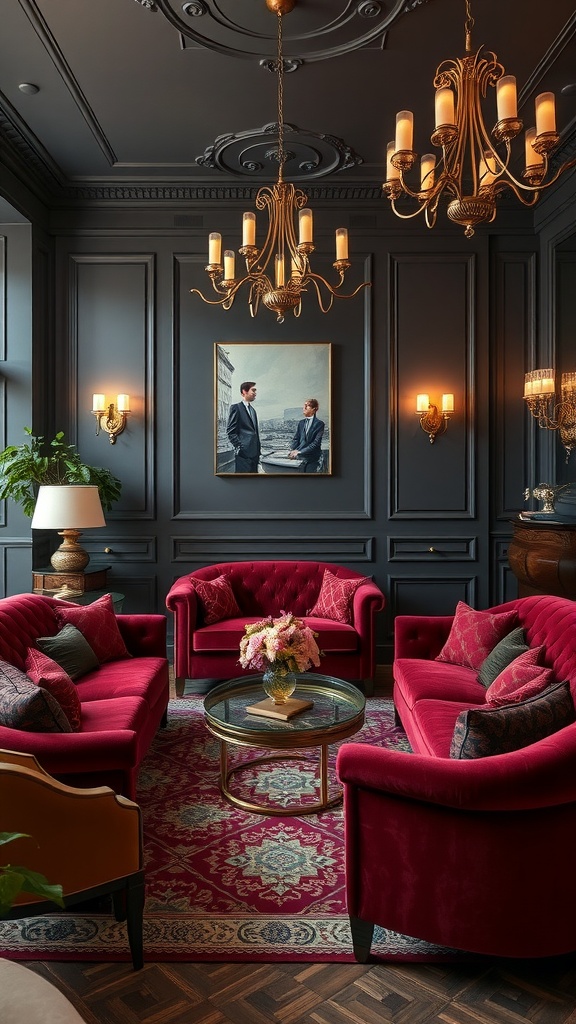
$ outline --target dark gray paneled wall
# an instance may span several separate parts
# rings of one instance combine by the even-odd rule
[[[76,440],[85,460],[107,465],[124,481],[123,498],[102,529],[83,535],[94,564],[111,564],[113,588],[125,593],[127,610],[164,610],[164,597],[174,578],[206,563],[247,558],[319,558],[345,564],[373,576],[388,596],[388,608],[379,628],[379,658],[389,658],[394,614],[399,612],[450,611],[459,598],[483,607],[516,594],[506,557],[511,518],[523,505],[523,488],[534,484],[556,452],[553,438],[533,425],[522,402],[523,374],[542,358],[542,302],[553,303],[541,282],[548,272],[560,291],[559,347],[565,348],[575,310],[574,263],[569,253],[557,254],[553,238],[567,239],[569,214],[564,208],[559,225],[548,219],[546,246],[528,230],[479,229],[470,242],[451,229],[428,232],[382,223],[380,208],[369,211],[351,230],[354,263],[351,288],[369,275],[373,287],[324,316],[317,310],[313,294],[306,297],[302,317],[279,326],[266,310],[252,320],[241,296],[229,313],[206,305],[189,288],[208,288],[204,268],[207,230],[238,233],[241,209],[200,210],[189,233],[168,211],[92,211],[86,215],[68,213],[56,222],[54,358],[60,368],[41,417]],[[264,344],[321,342],[331,344],[333,468],[331,477],[217,477],[214,472],[214,345],[246,341]],[[127,430],[111,447],[106,434],[96,438],[90,398],[95,391],[130,393],[132,410]],[[431,446],[415,414],[415,396],[425,390],[436,401],[444,391],[455,394],[455,410],[446,432]],[[318,212],[317,266],[330,275],[332,229],[343,214],[328,208]],[[26,526],[13,534],[24,541]]]

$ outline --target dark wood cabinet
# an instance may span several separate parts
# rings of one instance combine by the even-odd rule
[[[529,521],[515,520],[513,524],[513,536],[508,549],[508,558],[511,569],[518,581],[520,597],[538,594],[551,594],[576,600],[576,524],[554,524],[543,521]]]

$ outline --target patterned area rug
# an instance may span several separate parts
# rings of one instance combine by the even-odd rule
[[[236,808],[222,798],[219,789],[219,743],[204,728],[202,697],[171,701],[167,728],[159,732],[140,773],[138,800],[143,810],[147,891],[144,934],[145,959],[149,962],[194,961],[235,962],[354,962],[345,898],[343,816],[341,805],[320,814],[278,817],[255,814]],[[65,912],[0,924],[0,955],[12,959],[103,961],[130,960],[125,925],[114,921],[108,905],[85,908],[85,914]],[[270,799],[287,810],[296,801],[316,800],[318,784],[314,761],[285,761],[245,768],[235,776],[236,793],[260,802]],[[452,961],[462,956],[453,951],[381,929],[376,930],[373,948],[375,958],[398,961]],[[364,728],[352,739],[409,751],[406,735],[395,726],[392,702],[370,698]],[[239,757],[246,762],[261,752],[244,748]],[[335,749],[330,757],[333,783]]]

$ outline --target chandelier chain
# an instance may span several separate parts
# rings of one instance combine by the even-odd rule
[[[278,16],[278,22],[277,63],[277,95],[278,117],[278,148],[279,180],[283,180],[283,170],[285,161],[284,140],[283,92],[283,80],[284,76],[283,55],[283,38],[282,15],[279,11]]]
[[[471,0],[465,0],[466,8],[465,28],[466,52],[469,55],[472,51],[472,30],[474,26],[474,19],[471,12]]]

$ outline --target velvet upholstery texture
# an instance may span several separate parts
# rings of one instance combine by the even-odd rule
[[[77,733],[43,733],[0,726],[0,747],[33,754],[47,772],[69,784],[84,787],[106,785],[130,798],[134,798],[139,767],[166,712],[169,695],[168,661],[166,655],[166,617],[162,615],[125,614],[117,616],[117,626],[130,657],[106,662],[81,677],[75,685],[81,705],[81,725]],[[35,647],[38,636],[54,637],[59,631],[59,602],[52,598],[34,594],[22,594],[0,600],[0,656],[24,672],[29,649]]]
[[[364,681],[369,692],[373,684],[375,665],[375,616],[385,605],[384,595],[372,580],[356,572],[331,563],[286,560],[220,563],[205,567],[176,580],[166,598],[166,605],[174,616],[174,667],[177,686],[186,679],[225,678],[254,674],[249,670],[243,670],[238,662],[240,640],[246,624],[269,615],[276,617],[286,610],[300,617],[318,634],[317,643],[323,653],[319,672],[347,679]],[[199,581],[213,581],[223,575],[228,579],[241,614],[220,620],[210,625],[204,625],[195,588]],[[325,570],[340,579],[358,586],[351,598],[351,621],[347,623],[314,615],[312,611],[320,594]]]
[[[42,652],[34,648],[30,648],[28,652],[25,666],[27,676],[35,683],[49,692],[57,701],[64,712],[70,724],[72,731],[79,731],[81,722],[81,704],[77,689],[72,680],[61,666]]]
[[[422,939],[474,953],[507,957],[543,957],[575,952],[574,908],[576,904],[576,876],[573,870],[573,838],[576,833],[576,721],[519,750],[471,760],[450,759],[450,746],[457,718],[465,709],[485,707],[486,692],[474,669],[435,661],[450,632],[453,616],[397,616],[395,626],[394,701],[415,753],[408,754],[351,742],[341,745],[336,766],[344,789],[347,900],[357,959],[367,957],[374,923]],[[550,670],[557,680],[568,680],[572,701],[576,693],[576,603],[553,595],[522,598],[489,610],[496,613],[514,610],[530,647],[542,647],[541,668]]]

